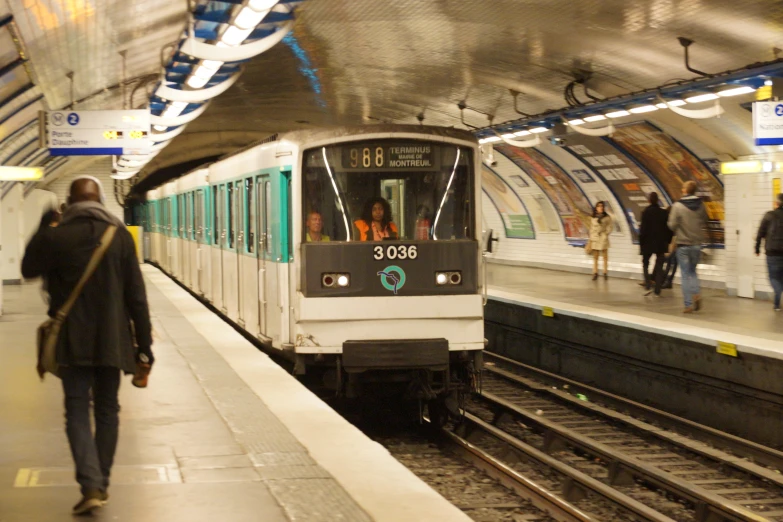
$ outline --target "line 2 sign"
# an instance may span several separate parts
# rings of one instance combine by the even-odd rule
[[[400,259],[398,260],[403,260],[407,259],[414,260],[418,257],[417,245],[390,245],[385,247],[380,245],[373,247],[373,258],[378,261],[386,259],[391,260]]]

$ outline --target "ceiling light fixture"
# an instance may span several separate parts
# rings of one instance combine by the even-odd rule
[[[618,110],[605,114],[609,118],[617,118],[627,116],[629,116],[631,113],[625,110]]]
[[[209,82],[209,78],[203,78],[195,76],[191,76],[187,81],[187,85],[194,89],[198,89],[202,88]]]
[[[657,111],[658,107],[655,105],[644,105],[642,106],[633,107],[629,109],[630,113],[635,114],[639,114]]]
[[[254,28],[246,29],[240,29],[239,27],[232,25],[227,28],[220,37],[220,41],[229,46],[235,46],[241,44],[252,32]]]
[[[43,176],[43,169],[36,167],[3,166],[2,166],[0,166],[0,180],[5,181],[31,181],[41,179]]]
[[[708,101],[715,100],[719,98],[717,94],[711,93],[704,93],[706,94],[701,94],[689,97],[684,100],[688,103],[698,103]]]
[[[279,0],[251,0],[248,4],[251,8],[257,11],[269,10],[277,4]]]
[[[660,103],[656,104],[656,107],[663,109],[669,108],[670,106],[675,107],[681,106],[686,104],[686,102],[682,100],[676,99],[674,100],[667,100],[666,103]]]
[[[601,121],[606,119],[606,116],[602,115],[595,115],[591,116],[584,117],[584,121],[588,122],[592,122]]]
[[[571,120],[567,120],[569,121],[567,123],[572,126],[582,125],[586,122],[582,119],[575,119]]]
[[[531,133],[540,133],[547,132],[549,129],[545,127],[534,127],[529,129]]]
[[[523,130],[515,132],[513,134],[518,137],[530,135],[531,133],[531,132],[526,130]]]
[[[756,91],[753,87],[747,86],[739,86],[722,90],[717,93],[720,97],[728,97],[752,93]]]
[[[240,12],[236,17],[233,22],[234,25],[241,29],[247,29],[254,28],[265,18],[269,11],[269,10],[258,11],[246,6]]]

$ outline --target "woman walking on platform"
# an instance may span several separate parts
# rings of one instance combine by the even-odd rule
[[[595,206],[592,214],[589,240],[593,258],[593,280],[598,279],[598,262],[599,256],[603,256],[604,279],[608,279],[608,250],[610,246],[609,237],[612,231],[613,223],[611,216],[605,212],[605,205],[603,201],[598,201]]]

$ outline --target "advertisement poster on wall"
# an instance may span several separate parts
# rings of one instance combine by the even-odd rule
[[[482,165],[482,188],[497,209],[503,221],[507,238],[534,239],[535,235],[532,223],[524,204],[520,198],[504,180],[494,171],[485,165]]]
[[[566,149],[588,166],[600,176],[615,196],[621,206],[622,213],[627,219],[631,231],[633,243],[638,243],[639,229],[642,213],[648,204],[648,194],[653,191],[660,192],[653,179],[631,159],[624,154],[614,146],[598,137],[570,134],[568,138],[568,145]],[[663,200],[668,200],[664,194]]]
[[[532,148],[524,149],[503,145],[494,148],[504,155],[524,171],[537,184],[550,200],[556,209],[562,222],[567,242],[576,245],[584,245],[589,235],[590,219],[592,212],[592,206],[585,195],[568,174],[555,163],[543,154]]]
[[[653,125],[647,122],[639,122],[618,127],[610,140],[614,141],[637,160],[664,188],[671,200],[676,201],[681,197],[681,187],[687,181],[692,180],[698,183],[698,194],[705,204],[709,219],[708,225],[709,243],[714,246],[722,246],[726,240],[723,226],[724,216],[724,188],[716,176],[694,155],[682,145]]]

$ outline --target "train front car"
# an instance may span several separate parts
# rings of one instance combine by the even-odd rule
[[[477,175],[479,156],[476,140],[468,133],[452,129],[390,126],[388,132],[347,133],[324,142],[302,143],[300,186],[294,188],[299,209],[294,234],[301,246],[295,325],[295,348],[298,371],[317,366],[326,367],[324,379],[349,397],[378,393],[397,393],[429,402],[431,406],[455,405],[459,394],[476,389],[484,349],[482,257],[480,243],[480,182]]]

